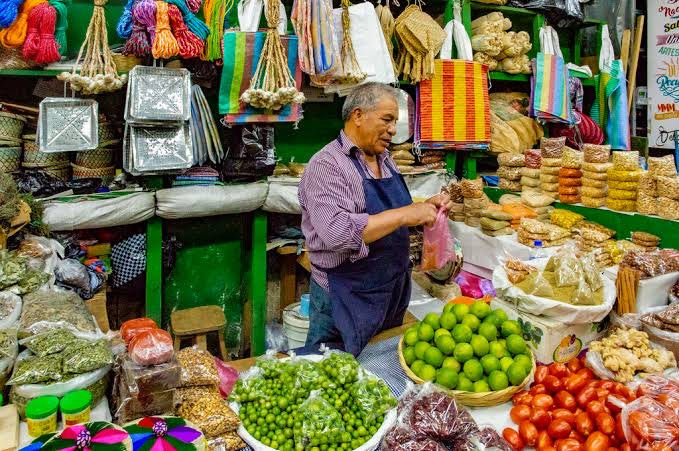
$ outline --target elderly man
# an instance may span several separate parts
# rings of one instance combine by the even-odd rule
[[[302,226],[312,266],[310,325],[306,344],[308,348],[325,343],[358,355],[372,337],[380,331],[401,325],[409,302],[411,288],[408,227],[433,224],[438,208],[447,208],[450,201],[447,195],[438,195],[423,203],[413,203],[406,185],[387,149],[395,132],[399,113],[395,88],[377,83],[367,83],[358,87],[346,98],[342,110],[344,126],[338,137],[313,156],[304,173],[299,188],[299,198],[302,209]]]

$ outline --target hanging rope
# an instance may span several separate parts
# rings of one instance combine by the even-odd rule
[[[179,50],[178,44],[171,31],[168,14],[168,4],[164,1],[160,0],[156,0],[156,33],[152,48],[152,54],[155,59],[168,59],[178,54]]]
[[[71,3],[71,0],[49,0],[50,5],[55,8],[56,14],[56,20],[54,38],[58,46],[61,55],[67,55],[67,42],[66,31],[68,27],[68,21],[67,17],[68,13],[68,7]]]
[[[118,36],[123,39],[127,39],[131,36],[132,30],[133,21],[132,12],[132,8],[135,0],[128,0],[119,19],[116,29]]]
[[[168,2],[177,6],[181,13],[188,29],[202,40],[205,41],[210,33],[210,30],[208,26],[194,15],[189,8],[185,0],[167,0]]]
[[[148,56],[151,52],[150,40],[146,28],[135,19],[133,19],[132,31],[130,36],[124,45],[123,52],[124,55],[134,55],[141,58]]]
[[[55,39],[55,29],[57,18],[57,13],[54,7],[46,3],[39,6],[34,9],[42,8],[42,15],[39,27],[39,41],[38,50],[34,57],[34,61],[41,65],[49,64],[60,60],[61,57],[58,45]]]
[[[359,83],[365,79],[367,75],[362,71],[356,57],[350,32],[351,25],[349,12],[348,8],[352,5],[350,0],[341,0],[342,12],[342,17],[343,39],[341,51],[342,76],[335,77],[335,81],[340,84],[355,84]]]
[[[187,0],[187,5],[190,11],[195,14],[199,11],[202,5],[202,1],[200,0]]]
[[[24,0],[3,0],[0,4],[0,28],[7,28],[16,20],[20,7]]]
[[[233,6],[233,0],[206,0],[203,6],[203,10],[204,16],[209,25],[210,33],[207,39],[201,59],[208,61],[214,61],[222,58],[222,38],[225,18],[228,11]]]
[[[179,49],[179,55],[184,59],[196,58],[202,54],[204,46],[204,42],[194,34],[189,31],[184,22],[180,11],[175,5],[171,4],[168,7],[168,15],[172,30],[172,32],[176,39]]]
[[[0,43],[4,46],[10,48],[17,48],[22,45],[26,37],[27,29],[28,16],[34,7],[42,3],[46,3],[47,0],[26,0],[26,2],[22,4],[20,11],[16,19],[9,28],[0,30]]]
[[[151,47],[155,39],[156,27],[156,5],[154,0],[138,0],[134,5],[132,9],[133,19],[145,27],[149,38],[149,47]]]
[[[22,49],[22,56],[28,60],[34,60],[39,48],[40,40],[40,32],[39,27],[42,20],[43,11],[42,4],[32,9],[28,16],[26,37]]]

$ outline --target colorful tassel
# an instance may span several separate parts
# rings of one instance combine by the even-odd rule
[[[128,0],[119,19],[116,30],[119,37],[123,39],[127,39],[131,36],[133,23],[132,12],[132,8],[135,0]]]
[[[19,11],[19,7],[23,2],[23,0],[4,0],[0,2],[0,28],[6,28],[10,26],[16,19]]]
[[[43,10],[43,5],[38,5],[32,9],[28,16],[26,37],[22,49],[22,55],[24,59],[33,61],[39,50],[40,40],[40,25],[42,20]]]
[[[156,17],[156,5],[154,0],[139,0],[133,5],[132,12],[134,20],[145,27],[149,37],[149,48],[155,39]]]
[[[175,5],[171,4],[168,7],[168,16],[172,28],[172,32],[176,39],[179,49],[179,55],[184,59],[196,58],[202,54],[204,46],[204,42],[194,34],[188,30],[183,20],[180,10]]]
[[[56,14],[56,20],[54,37],[61,55],[67,55],[67,42],[66,31],[68,27],[68,6],[70,6],[71,2],[70,0],[49,0],[50,5],[55,8]]]
[[[32,9],[42,3],[46,3],[48,0],[26,0],[22,5],[19,13],[16,19],[9,28],[4,29],[0,31],[0,43],[7,48],[19,48],[24,42],[26,37],[28,17]]]
[[[178,44],[171,31],[168,14],[168,4],[164,1],[160,0],[156,0],[156,32],[152,47],[152,54],[155,59],[168,59],[178,54],[179,50]]]
[[[207,39],[201,59],[208,61],[214,61],[222,58],[222,38],[224,27],[225,18],[228,11],[233,4],[231,0],[206,0],[203,6],[203,13],[209,25],[210,30],[210,34]]]
[[[141,24],[135,19],[133,19],[132,31],[129,39],[127,40],[123,49],[123,54],[127,55],[131,54],[141,58],[148,56],[151,52],[150,40],[147,32],[145,26]]]
[[[202,40],[206,40],[211,31],[206,24],[195,16],[190,10],[185,0],[168,0],[168,3],[176,5],[182,14],[185,23],[188,29]]]

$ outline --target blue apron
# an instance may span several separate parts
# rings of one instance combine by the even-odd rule
[[[356,356],[361,352],[371,338],[381,331],[401,325],[409,303],[411,288],[409,251],[410,247],[408,227],[401,227],[390,234],[370,244],[368,256],[354,262],[348,260],[334,268],[324,269],[327,273],[329,282],[329,290],[335,327],[339,330],[343,343],[344,350]],[[403,177],[392,164],[388,163],[392,176],[388,178],[375,179],[370,177],[358,158],[354,148],[350,156],[352,162],[361,176],[365,197],[366,213],[372,215],[411,204],[412,200]]]

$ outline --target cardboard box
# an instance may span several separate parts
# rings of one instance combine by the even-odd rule
[[[19,418],[15,404],[11,404],[0,407],[0,451],[16,451],[19,446]]]
[[[491,302],[491,309],[503,309],[507,314],[509,319],[518,321],[522,328],[526,340],[529,346],[534,352],[537,362],[548,364],[554,362],[566,362],[572,358],[578,356],[587,349],[589,343],[601,337],[608,324],[608,316],[602,322],[576,325],[562,323],[554,318],[549,317],[532,315],[518,310],[515,305],[495,297]]]

